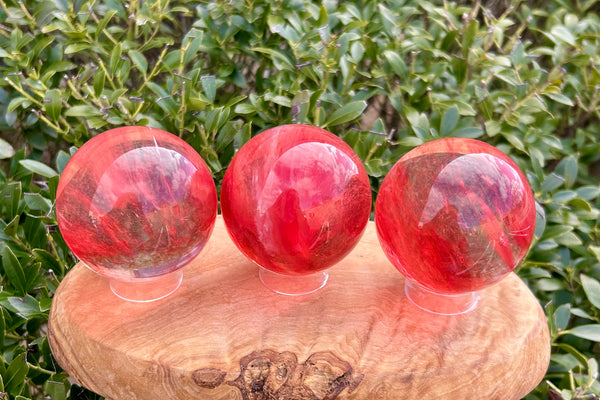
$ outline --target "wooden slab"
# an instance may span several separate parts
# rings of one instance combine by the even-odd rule
[[[82,385],[112,400],[182,399],[301,400],[362,399],[519,399],[533,389],[544,376],[550,358],[550,341],[544,313],[533,295],[515,274],[511,274],[500,283],[482,292],[482,298],[477,310],[460,316],[439,316],[421,311],[404,297],[402,275],[389,263],[378,244],[374,224],[370,223],[360,243],[348,257],[330,270],[330,278],[325,288],[311,295],[292,297],[275,294],[264,287],[258,279],[256,266],[244,258],[231,242],[219,217],[213,234],[206,248],[184,271],[184,280],[180,289],[168,298],[151,303],[128,303],[112,295],[106,280],[79,264],[66,276],[55,295],[50,316],[49,339],[52,350],[60,365]]]

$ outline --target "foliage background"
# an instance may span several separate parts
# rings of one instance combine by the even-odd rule
[[[158,1],[80,0],[0,0],[0,245],[2,290],[0,296],[0,399],[94,399],[99,397],[72,383],[52,358],[46,338],[46,324],[54,290],[75,261],[57,230],[53,206],[59,175],[74,150],[95,134],[121,125],[151,125],[181,136],[198,150],[212,170],[218,188],[231,156],[252,136],[271,126],[288,123],[307,123],[321,126],[340,136],[353,147],[366,165],[375,197],[380,183],[392,164],[411,148],[438,137],[455,136],[475,138],[491,143],[510,155],[527,174],[539,206],[535,244],[517,271],[545,308],[552,337],[552,361],[545,379],[527,399],[599,399],[600,385],[597,379],[600,348],[600,188],[599,183],[600,7],[595,0],[465,1],[358,0],[313,2],[302,0]]]

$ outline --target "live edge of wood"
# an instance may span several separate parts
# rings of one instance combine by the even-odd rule
[[[404,297],[403,277],[388,261],[381,250],[371,221],[359,244],[348,257],[330,270],[330,280],[324,288],[314,294],[296,297],[278,295],[263,287],[257,276],[257,267],[245,259],[232,243],[219,216],[213,235],[203,252],[185,268],[183,285],[173,295],[153,303],[128,303],[111,294],[107,281],[79,264],[66,276],[56,293],[51,311],[48,336],[53,353],[61,366],[82,385],[112,400],[189,399],[291,400],[376,399],[519,399],[535,388],[544,376],[550,357],[550,341],[544,313],[534,296],[514,273],[483,293],[477,310],[461,316],[438,316],[421,311]]]

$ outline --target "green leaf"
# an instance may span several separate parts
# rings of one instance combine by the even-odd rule
[[[578,194],[574,191],[570,190],[563,190],[557,192],[552,196],[552,200],[555,202],[566,202],[576,198]]]
[[[475,40],[477,34],[479,30],[479,23],[477,19],[471,19],[467,27],[463,36],[462,45],[463,56],[467,57],[470,50]]]
[[[410,136],[400,139],[397,144],[402,146],[411,147],[415,147],[423,144],[424,140],[422,138]]]
[[[250,114],[256,112],[257,110],[255,106],[249,103],[240,103],[242,104],[237,104],[234,110],[235,113],[240,114]]]
[[[26,319],[30,319],[36,317],[43,316],[43,314],[40,310],[38,301],[30,295],[28,294],[23,297],[8,297],[7,300],[10,308],[20,316]]]
[[[0,138],[0,159],[5,159],[10,158],[15,155],[15,151],[11,144],[4,140],[4,139]]]
[[[32,250],[32,254],[35,258],[37,260],[42,264],[45,270],[51,270],[59,272],[63,272],[61,267],[59,263],[53,255],[46,250],[37,248]]]
[[[183,60],[183,65],[185,65],[191,61],[192,59],[198,52],[202,43],[202,38],[201,34],[192,40],[187,43],[184,48]]]
[[[571,155],[562,160],[560,164],[564,172],[562,175],[565,180],[565,187],[572,187],[577,179],[578,171],[578,162],[575,156]]]
[[[6,225],[2,231],[3,233],[9,237],[14,238],[17,236],[17,233],[19,225],[20,215],[15,215],[13,219]]]
[[[397,25],[398,23],[396,19],[396,14],[386,7],[380,2],[378,5],[379,11],[385,32],[391,37],[395,37],[397,33]]]
[[[48,380],[44,386],[44,391],[46,395],[50,396],[51,400],[67,400],[67,389],[63,382],[59,382]]]
[[[216,96],[216,83],[215,76],[213,75],[205,75],[200,78],[204,93],[205,93],[207,99],[211,104],[214,103]]]
[[[600,309],[600,282],[597,280],[584,274],[581,275],[581,280],[584,291],[588,299],[593,306]]]
[[[218,108],[208,112],[205,119],[204,126],[207,132],[212,133],[217,131],[218,129],[218,124],[220,117],[221,114],[223,110],[222,108]]]
[[[281,26],[285,25],[285,21],[282,16],[274,14],[269,13],[267,17],[267,24],[269,28],[272,33],[277,33],[281,31]]]
[[[94,116],[100,116],[104,114],[93,106],[89,105],[76,105],[71,107],[65,112],[65,116],[72,117],[81,117],[88,118]]]
[[[389,50],[383,51],[383,55],[387,61],[390,65],[395,74],[405,79],[408,75],[408,69],[403,59],[399,56],[397,52]]]
[[[43,297],[39,302],[39,308],[42,313],[49,311],[51,308],[52,302],[52,298],[47,297]]]
[[[65,55],[74,54],[83,51],[88,50],[92,48],[92,45],[87,43],[71,43],[66,46],[64,52]]]
[[[501,135],[505,137],[511,145],[512,145],[519,150],[525,152],[525,147],[523,142],[518,135],[515,134],[511,132],[501,132]]]
[[[160,96],[154,101],[171,117],[176,117],[178,109],[178,107],[172,96],[161,86],[153,82],[147,82],[147,86],[157,95]]]
[[[98,23],[96,27],[96,31],[95,34],[97,38],[101,35],[104,30],[114,15],[117,14],[117,10],[113,9],[108,9],[110,10],[107,10],[103,18]]]
[[[485,126],[487,133],[490,137],[496,136],[497,134],[501,132],[501,125],[499,122],[492,120],[488,120],[490,121],[485,121]]]
[[[20,106],[25,104],[25,108],[30,104],[30,100],[29,100],[25,97],[14,97],[9,103],[7,109],[6,108],[7,113],[11,113],[17,109]],[[9,125],[13,125],[11,124],[9,123]]]
[[[251,139],[252,135],[252,123],[250,122],[245,124],[243,128],[239,130],[234,139],[234,144],[237,149],[241,148],[241,147]]]
[[[554,38],[558,40],[558,41],[562,41],[572,46],[576,45],[575,41],[575,37],[567,27],[561,25],[557,25],[552,27],[550,31]]]
[[[565,332],[567,332],[578,337],[588,340],[596,342],[600,342],[600,324],[589,324],[577,326]]]
[[[430,137],[430,127],[429,120],[428,116],[424,113],[420,113],[416,110],[407,108],[406,116],[416,136],[422,140],[426,139]]]
[[[59,174],[53,169],[45,164],[38,161],[26,159],[27,160],[20,160],[20,164],[27,169],[32,172],[47,178],[50,178]]]
[[[323,4],[320,9],[318,20],[317,19],[316,25],[317,27],[321,27],[327,25],[329,22],[329,18],[328,14],[327,9],[324,4]]]
[[[559,236],[554,239],[559,245],[567,246],[569,247],[582,245],[582,240],[573,232],[568,232]]]
[[[290,108],[292,105],[292,101],[288,98],[284,96],[278,95],[279,96],[275,96],[270,99],[271,102],[282,106]]]
[[[13,252],[7,245],[1,250],[2,265],[7,276],[10,282],[15,289],[18,295],[25,295],[26,291],[27,284],[25,275],[22,267],[18,259]]]
[[[375,158],[370,160],[366,163],[364,165],[368,175],[370,176],[377,177],[381,177],[385,174],[384,173],[382,169],[383,164],[382,160],[378,158]]]
[[[542,93],[546,96],[556,102],[559,103],[569,106],[573,107],[574,105],[573,101],[568,97],[562,94],[558,93]]]
[[[63,150],[60,150],[57,155],[56,159],[56,163],[57,169],[60,173],[62,173],[67,164],[71,157],[71,155]]]
[[[95,96],[99,96],[101,95],[104,88],[106,75],[103,69],[99,68],[94,74],[93,84],[94,92]]]
[[[218,153],[222,153],[229,144],[233,142],[234,138],[237,133],[239,128],[234,121],[228,121],[220,130],[216,138],[215,149]]]
[[[587,360],[588,372],[588,385],[591,387],[596,379],[598,378],[598,362],[595,358],[591,358]]]
[[[570,232],[574,229],[572,226],[566,225],[552,225],[547,228],[544,232],[541,240],[545,240],[553,238],[558,236],[566,232]]]
[[[571,200],[567,203],[575,209],[583,210],[589,213],[593,213],[594,212],[591,205],[586,201],[580,198],[575,198]],[[594,215],[593,217],[592,215],[591,219],[595,219]]]
[[[484,133],[483,129],[479,127],[463,127],[465,128],[460,128],[455,130],[452,132],[452,136],[456,137],[471,138],[473,139],[481,137]]]
[[[292,100],[291,105],[292,121],[296,123],[303,123],[307,122],[307,117],[310,106],[310,91],[306,90],[302,90],[297,92],[295,96]]]
[[[0,349],[4,349],[4,344],[6,328],[6,324],[4,316],[4,312],[2,307],[0,307]],[[0,382],[0,392],[3,391],[3,387],[1,379]]]
[[[565,330],[568,325],[570,318],[570,310],[571,304],[567,303],[563,304],[557,308],[553,315],[555,323],[556,328],[560,330]]]
[[[121,43],[117,43],[114,47],[111,53],[109,66],[110,74],[114,76],[116,74],[117,70],[121,57],[122,52],[122,48]]]
[[[25,202],[30,210],[44,211],[44,213],[48,213],[52,208],[52,202],[44,197],[38,193],[25,193],[24,198]]]
[[[24,384],[29,368],[25,359],[25,353],[22,353],[14,358],[7,369],[6,375],[8,378],[5,384],[5,391],[9,393],[10,395],[15,396],[19,395]]]
[[[538,290],[545,291],[557,291],[565,288],[565,282],[559,279],[551,278],[547,278],[549,279],[541,279],[536,282],[536,287]]]
[[[13,182],[6,185],[4,189],[7,191],[9,201],[7,204],[7,209],[9,218],[18,217],[20,210],[20,203],[22,196],[22,181]]]
[[[285,70],[291,70],[289,71],[295,70],[295,66],[283,52],[271,48],[261,47],[254,47],[250,50],[257,52],[266,54],[272,57],[270,58],[278,68]]]
[[[459,116],[458,108],[456,106],[452,106],[443,114],[440,126],[440,134],[443,136],[447,136],[453,131],[456,126],[458,122]]]
[[[142,74],[146,75],[148,67],[148,63],[144,55],[140,52],[132,49],[128,51],[128,54],[130,58],[135,66]]]
[[[15,123],[17,120],[17,112],[13,111],[14,112],[7,112],[5,115],[4,119],[7,125],[13,127],[14,127]]]
[[[213,149],[205,147],[200,152],[200,154],[204,160],[211,169],[214,172],[219,171],[222,169],[222,165],[221,165],[217,155]]]
[[[350,122],[360,117],[363,112],[367,106],[367,101],[355,101],[346,104],[342,107],[331,114],[326,120],[322,127],[325,128],[325,127],[334,126]]]
[[[565,178],[562,177],[554,173],[552,173],[546,177],[543,182],[541,188],[542,192],[549,192],[554,190],[563,185]]]
[[[358,64],[362,59],[364,55],[365,51],[365,47],[364,46],[361,42],[357,41],[351,45],[350,50],[351,58],[353,62]]]
[[[598,246],[590,245],[588,248],[591,253],[595,255],[596,259],[600,262],[600,246]]]
[[[597,198],[600,194],[600,187],[598,186],[583,186],[576,189],[577,195],[581,198],[585,200],[591,200]]]
[[[520,66],[523,62],[525,60],[524,53],[524,48],[523,43],[519,41],[519,43],[513,48],[511,56],[512,56],[513,64],[516,67]]]
[[[50,118],[51,120],[56,121],[59,119],[61,113],[62,107],[62,102],[61,91],[58,89],[52,89],[47,91],[44,101],[44,105],[46,113]]]
[[[230,108],[239,103],[247,98],[247,96],[243,95],[238,95],[228,100],[224,107],[226,108]]]
[[[587,364],[587,360],[585,356],[578,350],[572,346],[564,343],[555,343],[557,344],[552,344],[554,345],[559,348],[560,348],[570,354],[574,357],[583,365]]]

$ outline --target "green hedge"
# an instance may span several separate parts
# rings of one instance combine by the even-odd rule
[[[75,0],[0,0],[0,226],[0,244],[2,288],[0,295],[0,391],[13,399],[89,399],[98,397],[71,383],[53,360],[45,336],[48,313],[55,288],[75,261],[58,232],[53,206],[58,177],[73,151],[96,133],[123,125],[150,125],[170,131],[192,144],[210,166],[218,187],[233,155],[251,136],[271,126],[288,123],[320,125],[345,139],[364,161],[376,196],[379,184],[393,163],[411,148],[437,137],[458,136],[482,139],[509,154],[527,174],[539,206],[535,244],[517,271],[545,308],[552,337],[552,361],[546,378],[527,399],[594,399],[600,394],[597,377],[600,348],[600,167],[600,22],[598,1],[468,1],[448,2],[363,0],[310,2],[302,0],[160,1]]]

